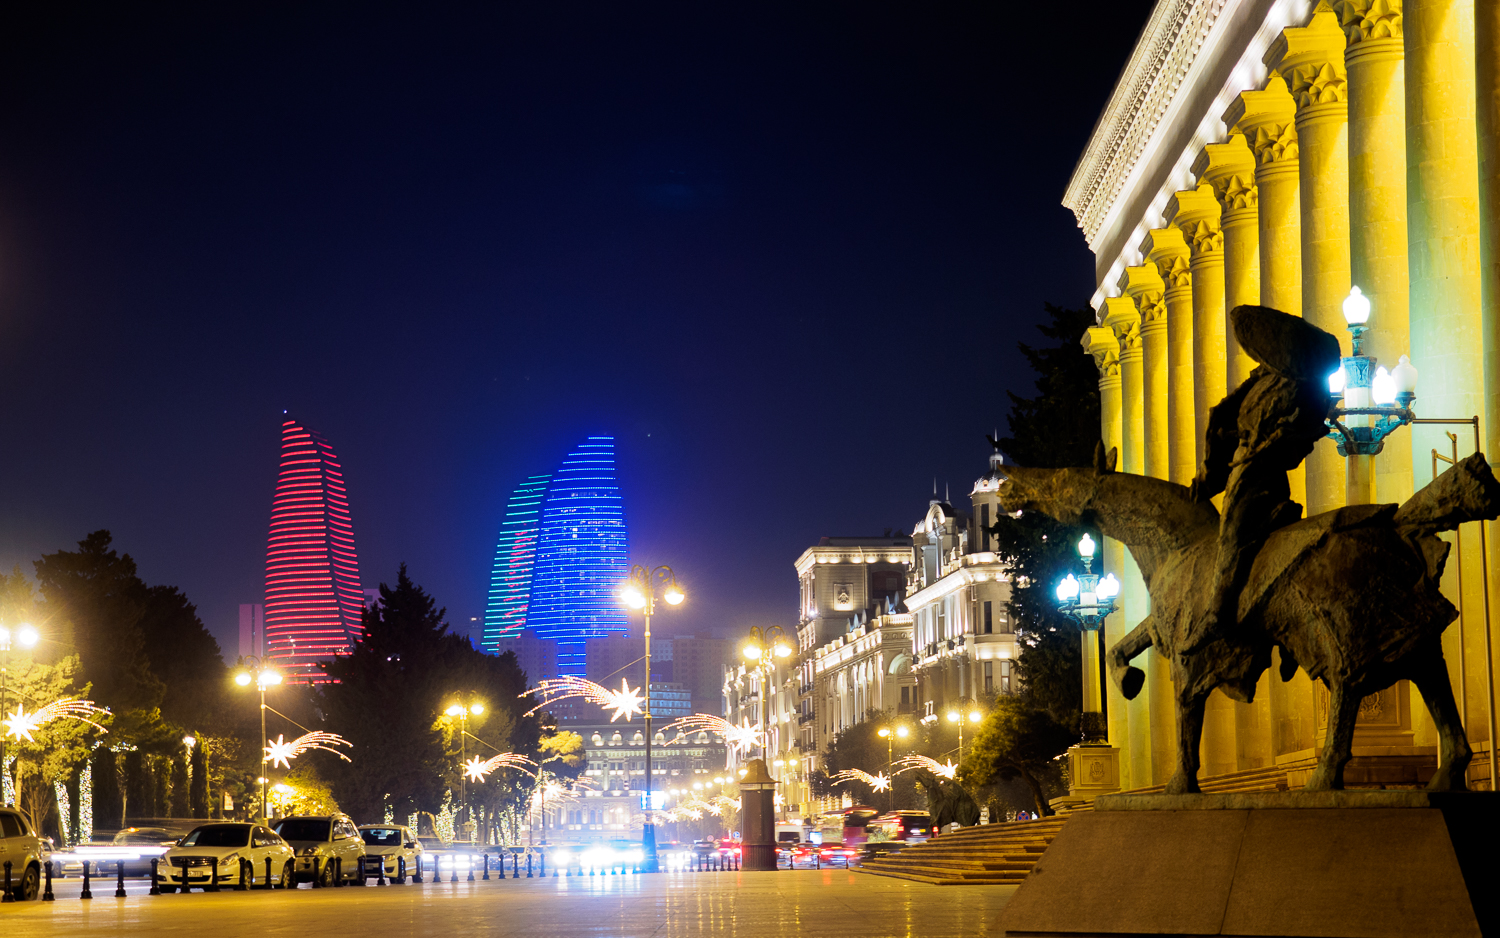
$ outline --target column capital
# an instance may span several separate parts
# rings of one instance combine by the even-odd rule
[[[1102,385],[1110,381],[1119,382],[1119,367],[1120,347],[1113,330],[1103,326],[1088,327],[1080,341],[1084,352],[1092,356],[1099,371]]]
[[[1298,119],[1306,121],[1347,119],[1347,74],[1343,57],[1347,42],[1338,16],[1325,0],[1320,0],[1307,26],[1286,28],[1272,44],[1264,57],[1264,63],[1283,78],[1296,104]]]
[[[1181,231],[1190,250],[1193,263],[1222,257],[1223,239],[1221,224],[1222,211],[1211,186],[1205,182],[1194,189],[1178,191],[1169,199],[1165,213],[1167,223]]]
[[[1242,133],[1231,133],[1225,142],[1206,145],[1191,168],[1200,181],[1210,185],[1222,211],[1221,223],[1225,225],[1240,223],[1255,223],[1258,194],[1255,181],[1255,158]]]
[[[1243,134],[1261,173],[1272,172],[1282,168],[1292,172],[1296,169],[1299,153],[1295,126],[1296,104],[1282,76],[1272,73],[1263,89],[1242,91],[1223,114],[1223,120],[1232,132]]]
[[[1384,40],[1395,40],[1395,49],[1400,53],[1403,34],[1403,20],[1402,0],[1331,0],[1332,7],[1337,15],[1348,44],[1348,54],[1353,55],[1357,45]]]
[[[1139,359],[1141,355],[1141,332],[1142,318],[1134,302],[1130,297],[1107,297],[1098,313],[1103,326],[1112,331],[1118,344],[1118,353],[1121,360]]]
[[[1158,275],[1165,285],[1166,290],[1191,288],[1190,252],[1182,233],[1178,228],[1150,229],[1141,246],[1141,251],[1156,268]]]
[[[1158,271],[1156,264],[1148,260],[1143,265],[1126,267],[1118,283],[1122,293],[1134,301],[1139,312],[1141,335],[1151,334],[1166,327],[1166,310],[1164,299],[1166,286]]]

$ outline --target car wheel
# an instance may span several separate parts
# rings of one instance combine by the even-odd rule
[[[38,867],[33,865],[27,867],[21,876],[19,884],[14,887],[13,893],[16,899],[22,901],[28,901],[35,900],[39,893],[40,872]]]
[[[281,888],[286,889],[296,887],[296,883],[294,869],[294,861],[288,860],[283,868],[281,875]]]

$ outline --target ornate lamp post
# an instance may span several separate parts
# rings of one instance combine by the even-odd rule
[[[455,703],[449,706],[444,712],[448,717],[458,719],[460,723],[461,751],[461,767],[466,761],[467,718],[471,713],[477,717],[484,712],[484,704],[472,700],[469,704]],[[464,811],[464,831],[469,837],[469,842],[473,843],[472,828],[472,810],[469,804],[467,788],[468,776],[465,772],[462,776],[462,804]]]
[[[1399,427],[1412,423],[1415,418],[1412,410],[1418,374],[1406,355],[1401,356],[1398,364],[1389,372],[1378,365],[1375,357],[1362,355],[1362,343],[1372,304],[1355,285],[1341,306],[1353,340],[1353,355],[1342,358],[1340,368],[1329,377],[1330,405],[1326,422],[1339,454],[1348,458],[1346,465],[1347,500],[1352,504],[1366,504],[1375,502],[1373,457],[1382,451],[1385,438]]]
[[[1086,571],[1077,577],[1070,573],[1056,588],[1059,611],[1078,622],[1082,630],[1083,674],[1083,708],[1081,731],[1085,743],[1100,743],[1108,739],[1102,718],[1102,693],[1096,632],[1103,627],[1104,620],[1117,608],[1114,599],[1121,587],[1112,573],[1101,576],[1091,573],[1096,544],[1086,533],[1078,544],[1079,555]]]
[[[0,714],[4,711],[6,698],[9,657],[13,644],[23,648],[31,648],[39,641],[39,634],[35,627],[23,622],[15,628],[14,632],[8,627],[0,626]],[[5,784],[10,778],[8,768],[6,749],[5,734],[0,732],[0,804],[7,803],[3,797]]]
[[[267,742],[265,694],[267,687],[278,685],[282,682],[282,675],[267,663],[255,656],[242,656],[237,661],[237,668],[234,678],[237,685],[245,687],[255,682],[259,693],[259,705],[261,729],[261,743],[257,748],[261,750],[260,773],[261,800],[260,804],[262,815],[268,817],[267,812],[269,805],[267,798],[267,758],[265,744]]]
[[[768,672],[775,668],[776,659],[789,657],[793,650],[782,627],[778,625],[764,630],[757,626],[750,629],[749,637],[742,651],[744,657],[755,664],[755,670],[759,679],[758,721],[761,729],[762,759],[768,758]]]
[[[646,872],[659,872],[654,824],[651,818],[652,769],[651,764],[651,746],[652,742],[650,622],[659,588],[662,599],[672,606],[680,605],[685,599],[685,594],[678,584],[671,568],[665,565],[649,568],[642,565],[633,565],[621,594],[623,601],[632,608],[642,610],[644,615],[645,667],[643,716],[645,727],[645,788],[643,838],[644,867]]]
[[[963,761],[963,730],[965,721],[977,724],[984,718],[974,698],[964,696],[959,698],[946,714],[948,721],[957,725],[958,729],[958,757],[957,762],[961,765]]]

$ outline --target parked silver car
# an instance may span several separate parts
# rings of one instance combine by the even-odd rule
[[[25,814],[14,808],[0,808],[0,871],[7,862],[11,868],[11,888],[14,898],[25,901],[35,899],[39,893],[42,865],[50,859],[51,843],[40,836]]]

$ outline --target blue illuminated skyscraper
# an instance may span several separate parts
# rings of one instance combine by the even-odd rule
[[[590,436],[569,455],[551,478],[541,512],[540,531],[525,625],[540,638],[558,641],[558,673],[585,677],[585,640],[626,633],[627,618],[616,594],[628,571],[627,529],[615,474],[614,442],[611,436]]]
[[[491,585],[483,632],[482,649],[491,654],[499,654],[499,640],[517,636],[527,624],[528,608],[541,521],[541,507],[548,488],[549,474],[529,477],[515,489],[510,498],[500,532],[493,565]]]
[[[585,641],[626,632],[627,620],[616,594],[628,571],[627,531],[615,473],[613,437],[587,437],[553,474],[528,477],[510,496],[495,555],[482,646],[487,653],[498,654],[521,636],[556,643],[556,674],[586,676]]]

